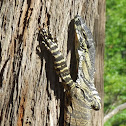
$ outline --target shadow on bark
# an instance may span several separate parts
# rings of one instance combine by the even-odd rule
[[[67,48],[67,52],[68,54],[70,50],[71,51],[71,55],[70,66],[70,73],[71,77],[73,80],[75,82],[77,78],[77,62],[75,52],[75,34],[74,23],[74,19],[72,20],[71,21],[68,28],[68,35]]]
[[[64,89],[62,84],[61,83],[60,81],[59,83],[59,78],[55,71],[54,66],[54,60],[51,54],[41,42],[41,38],[39,36],[38,38],[39,44],[38,48],[40,48],[40,52],[38,49],[36,49],[37,53],[41,60],[41,67],[39,80],[40,82],[40,78],[42,73],[43,61],[44,58],[46,62],[45,67],[46,74],[47,80],[47,85],[46,90],[50,101],[52,99],[50,94],[49,91],[49,82],[50,84],[51,91],[52,89],[54,92],[55,97],[56,95],[56,99],[60,99],[60,111],[59,126],[63,126],[64,118],[64,108],[63,110],[64,106]],[[47,108],[48,114],[50,110],[49,109],[47,105]]]

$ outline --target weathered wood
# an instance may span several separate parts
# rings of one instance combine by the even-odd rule
[[[93,111],[92,118],[93,116],[92,121],[92,126],[103,126],[104,124],[103,120],[104,116],[104,82],[103,78],[104,66],[104,50],[105,34],[105,7],[106,3],[105,5],[105,0],[99,0],[98,3],[98,8],[97,6],[98,12],[97,10],[98,14],[98,16],[96,19],[95,17],[94,34],[96,45],[96,69],[95,80],[95,84],[100,96],[102,99],[102,108],[101,110],[97,112],[98,111]]]
[[[7,1],[2,0],[0,3],[0,126],[7,125],[5,126],[15,125],[22,126],[20,125],[46,126],[50,126],[63,125],[63,117],[64,97],[63,88],[59,81],[60,81],[53,67],[53,59],[51,55],[45,48],[41,46],[37,40],[37,29],[39,26],[47,28],[47,24],[52,35],[57,38],[58,44],[64,56],[67,61],[68,67],[70,67],[73,79],[76,80],[76,75],[73,74],[74,67],[74,63],[72,61],[74,50],[74,35],[73,24],[72,20],[77,13],[83,17],[93,33],[96,18],[99,21],[95,28],[98,26],[101,19],[100,10],[101,9],[97,10],[99,6],[103,6],[100,4],[98,7],[98,0],[67,0],[63,1],[53,0],[25,0]],[[99,90],[100,94],[103,94],[103,86],[102,75],[97,74],[97,72],[103,68],[101,61],[97,67],[96,75],[100,81],[96,84]],[[104,37],[97,39],[96,47],[102,45],[99,40],[103,39]],[[94,120],[102,119],[101,115],[103,111],[99,111],[99,116]],[[104,50],[100,50],[97,47],[98,51],[97,56]],[[104,27],[104,21],[102,20],[101,22]],[[102,122],[100,122],[98,126],[101,126]],[[98,33],[100,35],[101,30],[99,30]],[[102,59],[96,59],[97,62]],[[97,36],[97,35],[94,31],[94,35]]]

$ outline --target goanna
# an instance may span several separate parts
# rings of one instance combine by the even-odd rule
[[[50,34],[47,33],[44,29],[40,29],[39,34],[40,37],[42,42],[45,46],[51,53],[54,58],[55,69],[60,72],[59,73],[59,74],[63,81],[64,87],[66,89],[65,98],[64,118],[64,126],[91,126],[91,109],[98,110],[101,108],[101,100],[96,89],[94,85],[95,62],[95,50],[93,37],[90,30],[89,30],[81,17],[77,15],[74,20],[75,32],[75,39],[76,37],[75,44],[75,49],[78,69],[77,78],[76,82],[73,81],[70,75],[70,73],[65,60],[56,43]]]

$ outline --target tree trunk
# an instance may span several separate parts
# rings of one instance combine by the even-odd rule
[[[103,117],[104,119],[104,82],[103,78],[104,66],[104,49],[105,33],[105,7],[106,3],[105,5],[105,0],[99,0],[98,3],[97,10],[98,8],[98,16],[96,19],[95,17],[94,33],[96,45],[96,66],[95,83],[96,89],[97,89],[102,100],[102,107],[100,111],[93,111],[93,113],[92,126],[103,126],[104,124]]]
[[[0,3],[0,125],[2,126],[6,125],[7,126],[15,125],[14,126],[30,125],[35,126],[54,126],[58,125],[62,126],[64,121],[64,90],[59,78],[56,73],[54,69],[53,59],[51,55],[44,47],[40,46],[37,40],[38,34],[37,34],[39,25],[41,27],[49,28],[51,33],[57,40],[57,42],[67,62],[68,67],[70,67],[71,72],[73,80],[76,80],[76,75],[72,72],[74,69],[74,64],[75,63],[71,62],[74,55],[72,52],[74,52],[74,37],[73,22],[72,20],[77,13],[85,19],[85,21],[93,33],[96,39],[96,80],[96,86],[103,100],[103,58],[104,36],[105,12],[104,7],[105,5],[104,0],[88,0],[68,0],[64,1],[52,0],[25,0],[7,1],[2,0]],[[103,107],[102,110],[94,114],[92,125],[95,126],[102,126],[103,124],[102,119],[103,121]],[[37,48],[39,45],[40,49]]]

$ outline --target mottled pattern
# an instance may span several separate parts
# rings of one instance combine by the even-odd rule
[[[77,15],[75,18],[75,33],[76,39],[75,43],[76,51],[75,49],[77,62],[78,70],[78,76],[76,82],[73,81],[70,75],[70,73],[62,54],[61,53],[57,45],[51,35],[47,33],[44,29],[40,29],[39,34],[40,37],[42,42],[45,46],[51,53],[54,58],[55,69],[57,70],[64,83],[63,83],[65,90],[66,88],[65,99],[64,118],[64,125],[67,126],[90,126],[91,124],[91,109],[98,110],[101,108],[101,101],[97,91],[94,85],[95,62],[95,50],[93,38],[91,33],[84,22],[81,17]]]
[[[101,101],[97,91],[94,85],[94,81],[95,65],[95,49],[93,37],[91,32],[86,25],[81,17],[77,15],[75,18],[75,29],[76,43],[78,43],[76,47],[76,49],[78,53],[75,55],[79,57],[78,60],[78,79],[76,81],[82,89],[85,88],[86,85],[88,88],[87,90],[90,92],[88,96],[90,96],[91,93],[94,96],[91,96],[93,101],[93,104],[90,105],[96,110],[101,108]]]

